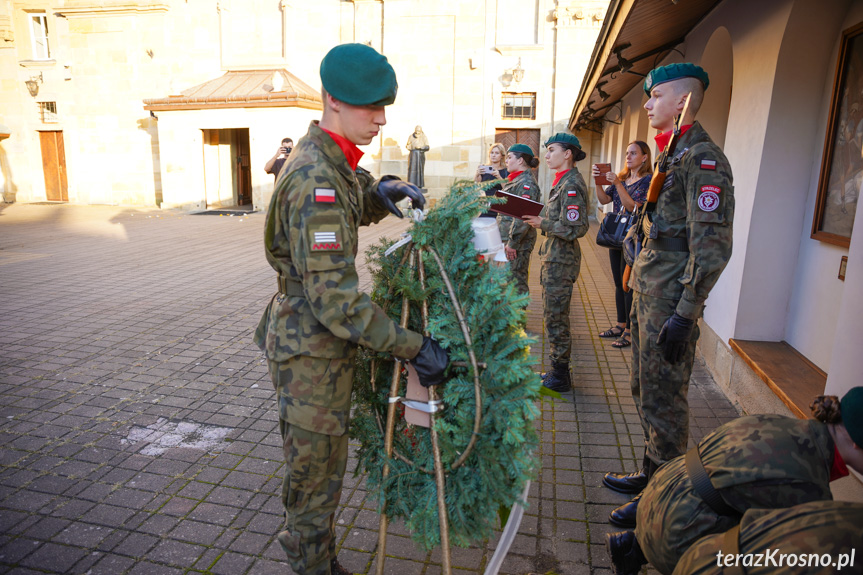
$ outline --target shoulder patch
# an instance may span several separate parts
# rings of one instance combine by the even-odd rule
[[[344,250],[342,234],[342,227],[338,224],[321,224],[309,229],[309,248],[311,252],[341,252]]]
[[[523,189],[529,190],[530,188],[530,186],[528,185],[523,185]]]
[[[577,190],[569,190],[571,191],[567,191],[567,196],[571,197],[579,195]]]
[[[566,216],[569,221],[578,221],[580,217],[579,208],[577,205],[568,205],[567,208],[567,212]]]
[[[703,186],[700,194],[698,198],[698,205],[701,210],[705,212],[711,212],[717,209],[720,202],[718,193],[709,190],[704,192],[705,188],[716,188],[716,186]]]
[[[702,159],[700,163],[700,168],[703,170],[709,170],[716,171],[716,161],[709,159]]]
[[[335,203],[335,189],[331,188],[315,188],[314,191],[315,197],[315,201],[321,203]]]

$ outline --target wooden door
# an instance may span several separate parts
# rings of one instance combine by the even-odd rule
[[[247,205],[252,203],[251,171],[250,160],[250,152],[249,129],[237,129],[237,188],[238,192],[237,205]]]
[[[62,130],[39,132],[46,192],[48,201],[68,201],[67,182],[63,134]]]
[[[501,143],[506,149],[515,144],[520,143],[528,146],[536,153],[541,162],[544,155],[540,147],[540,129],[496,129],[495,138],[495,142]],[[532,170],[534,177],[538,177],[538,167]]]

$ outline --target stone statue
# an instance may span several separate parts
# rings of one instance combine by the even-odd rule
[[[406,147],[410,152],[408,170],[408,181],[419,188],[424,188],[424,175],[425,153],[430,149],[428,141],[426,136],[423,132],[421,126],[417,125],[414,132],[409,138]]]

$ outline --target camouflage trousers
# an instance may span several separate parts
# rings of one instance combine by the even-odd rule
[[[516,258],[510,263],[513,278],[520,293],[525,294],[529,293],[528,278],[529,280],[529,266],[533,250],[533,244],[530,244],[530,247],[517,250]]]
[[[674,575],[717,575],[737,573],[751,575],[771,575],[786,569],[790,572],[823,575],[833,574],[844,567],[860,572],[863,555],[857,557],[855,548],[860,546],[860,527],[863,523],[863,504],[844,501],[817,501],[779,510],[753,509],[746,511],[738,526],[729,532],[702,537],[687,550],[673,571]],[[767,549],[771,551],[772,561],[778,561],[782,555],[804,556],[809,564],[806,568],[795,560],[797,570],[784,561],[779,569],[775,563],[768,562],[765,554],[756,565],[757,554],[764,554]],[[748,563],[744,555],[741,562],[745,569],[736,571],[717,565],[720,551],[724,562],[733,562],[735,558],[724,559],[726,554],[751,554]],[[821,560],[818,568],[812,564],[812,555],[817,555]],[[774,556],[772,550],[779,551]]]
[[[580,270],[580,262],[573,264],[543,262],[541,270],[541,278],[543,305],[543,316],[550,349],[549,357],[553,362],[570,363],[571,347],[570,310],[574,282],[577,278]]]
[[[315,420],[314,414],[296,417],[297,404],[291,399],[291,389],[314,382],[315,386],[341,388],[347,383],[349,395],[353,374],[353,361],[349,359],[329,359],[300,356],[284,362],[268,362],[269,371],[278,396],[279,408],[279,425],[286,465],[283,480],[281,497],[285,512],[284,530],[277,535],[294,572],[305,575],[330,575],[330,562],[336,555],[335,513],[339,504],[348,455],[348,435],[344,433],[330,435],[319,431],[333,431],[332,427],[315,430],[308,429]]]
[[[635,292],[633,298],[631,317],[632,351],[631,391],[642,424],[647,457],[659,465],[685,453],[689,434],[688,386],[694,361],[697,340],[700,333],[697,322],[693,330],[683,359],[678,364],[671,364],[664,359],[662,347],[656,342],[663,323],[675,312],[677,301],[654,297]]]
[[[739,520],[739,516],[731,517],[717,514],[705,504],[703,499],[694,491],[686,469],[684,457],[679,457],[660,467],[651,478],[642,494],[637,513],[636,537],[645,556],[652,566],[665,575],[671,575],[678,561],[690,546],[701,537],[714,533],[723,532],[733,527]]]

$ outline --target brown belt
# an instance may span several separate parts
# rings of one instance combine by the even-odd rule
[[[306,297],[303,288],[302,283],[291,278],[279,275],[278,278],[278,289],[281,294],[293,297]]]

